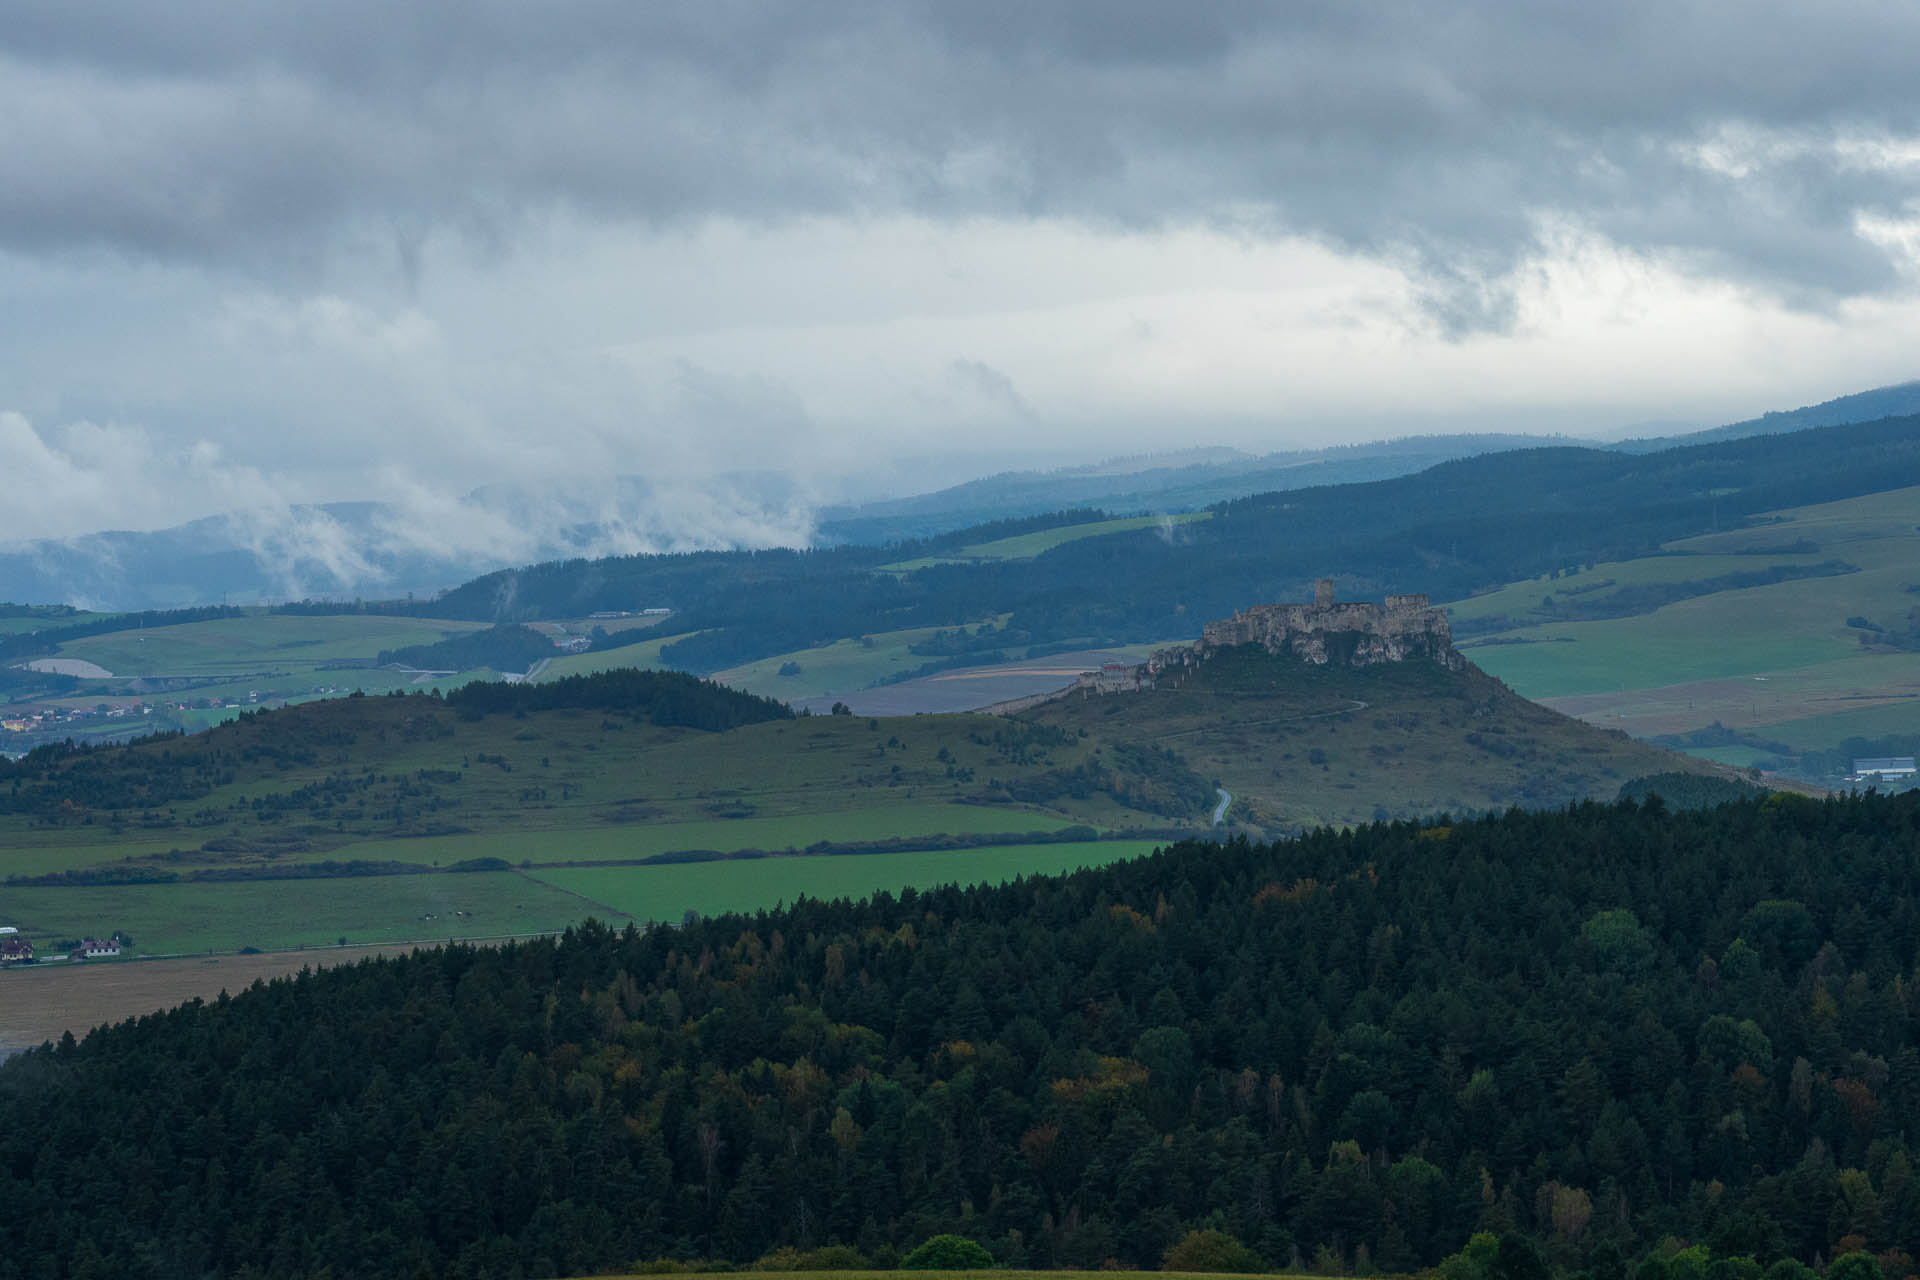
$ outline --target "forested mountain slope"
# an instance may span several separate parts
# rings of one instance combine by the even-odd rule
[[[876,1258],[944,1229],[975,1236],[1009,1264],[1153,1263],[1195,1225],[1222,1227],[1280,1266],[1302,1256],[1400,1271],[1439,1260],[1479,1228],[1531,1234],[1558,1263],[1608,1272],[1670,1233],[1728,1255],[1813,1260],[1863,1246],[1909,1268],[1920,1226],[1910,1135],[1920,1131],[1920,1063],[1911,986],[1920,936],[1920,797],[1815,801],[1778,796],[1698,813],[1628,803],[1453,823],[1381,825],[1269,846],[1189,845],[1105,870],[987,889],[824,903],[640,934],[581,928],[562,940],[490,950],[456,947],[307,976],[144,1019],[12,1059],[0,1078],[0,1276],[112,1273],[544,1274],[609,1268],[661,1253],[749,1260],[783,1244],[852,1243]]]
[[[704,673],[845,637],[917,626],[949,626],[1010,612],[1009,631],[1034,644],[1164,639],[1194,633],[1199,622],[1253,602],[1302,597],[1313,578],[1336,573],[1348,597],[1417,590],[1443,600],[1557,569],[1651,552],[1666,540],[1737,525],[1748,515],[1920,483],[1920,416],[1672,449],[1643,455],[1579,448],[1525,449],[1444,463],[1418,474],[1377,482],[1270,493],[1219,504],[1208,521],[1069,541],[1030,559],[930,566],[905,573],[879,573],[879,566],[939,549],[940,540],[887,550],[865,547],[560,562],[488,575],[419,608],[443,617],[511,621],[647,606],[676,610],[655,634],[685,636],[662,651],[664,662]],[[974,532],[950,535],[953,546],[980,540]]]

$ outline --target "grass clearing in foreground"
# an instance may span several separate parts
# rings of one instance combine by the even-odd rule
[[[641,867],[569,868],[537,869],[529,875],[642,920],[678,921],[688,909],[707,915],[768,909],[804,896],[822,899],[863,898],[881,890],[895,892],[907,886],[923,889],[951,883],[966,885],[1001,882],[1023,875],[1057,874],[1146,855],[1166,842],[1124,840],[1070,844],[1016,845],[961,850],[862,855],[792,856]]]

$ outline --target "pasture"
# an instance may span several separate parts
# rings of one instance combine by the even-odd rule
[[[466,859],[497,857],[512,863],[621,862],[670,853],[803,850],[816,842],[859,842],[946,835],[1004,836],[1010,840],[1035,832],[1052,832],[1074,824],[1058,815],[973,805],[931,804],[877,806],[871,809],[786,815],[781,817],[640,822],[365,841],[290,856],[290,862],[348,857],[442,866]]]
[[[1087,538],[1157,527],[1168,527],[1212,518],[1212,511],[1204,510],[1167,515],[1131,516],[1058,527],[967,546],[942,555],[917,558],[881,566],[881,571],[903,573],[939,564],[973,563],[1032,558],[1056,547]]]
[[[1677,541],[1655,556],[1601,565],[1554,579],[1531,580],[1448,606],[1457,622],[1509,617],[1517,624],[1491,638],[1470,634],[1461,643],[1474,662],[1530,698],[1550,698],[1663,688],[1702,681],[1783,673],[1862,657],[1899,658],[1862,645],[1872,634],[1848,624],[1861,616],[1889,629],[1903,625],[1920,598],[1908,588],[1920,585],[1920,489],[1913,488],[1772,514],[1752,527]],[[1845,561],[1859,572],[1792,580],[1682,599],[1637,615],[1590,621],[1553,620],[1545,599],[1603,602],[1625,587],[1695,581],[1782,565],[1804,567],[1828,561]]]
[[[1920,654],[1912,653],[1859,654],[1822,664],[1771,671],[1764,675],[1695,681],[1657,688],[1633,688],[1547,699],[1546,704],[1564,713],[1643,737],[1678,733],[1716,722],[1735,728],[1758,730],[1774,736],[1776,727],[1810,723],[1837,716],[1855,716],[1883,707],[1895,721],[1904,714],[1912,732],[1920,729]]]
[[[136,858],[185,872],[204,865],[266,867],[285,862],[368,859],[445,865],[480,856],[522,861],[624,860],[689,849],[725,852],[944,834],[1023,836],[1083,821],[1099,827],[1166,826],[1171,820],[1090,803],[1043,809],[1011,803],[951,803],[978,794],[989,776],[1082,762],[1094,747],[1062,742],[1016,767],[997,740],[1009,727],[997,718],[968,716],[893,720],[822,716],[749,725],[726,734],[655,728],[586,712],[553,712],[523,722],[497,716],[468,722],[432,700],[370,698],[331,700],[300,711],[320,749],[279,750],[199,795],[153,810],[88,813],[80,820],[52,823],[23,816],[0,818],[0,877],[76,870]],[[228,729],[225,747],[244,765],[268,726],[254,720]],[[202,853],[210,840],[253,852]],[[142,750],[183,751],[186,745],[163,743]]]
[[[260,615],[89,636],[62,646],[60,655],[88,660],[120,676],[215,674],[273,669],[293,665],[310,668],[326,663],[375,657],[382,650],[433,643],[450,634],[484,629],[486,624],[363,615],[322,616]]]
[[[0,916],[38,942],[124,931],[133,938],[139,956],[235,951],[248,946],[274,950],[334,945],[344,936],[349,944],[385,944],[554,931],[591,914],[609,915],[599,905],[514,872],[478,872],[283,881],[59,887],[0,886]]]
[[[913,653],[910,646],[930,639],[940,628],[929,627],[877,633],[863,637],[843,639],[821,647],[784,653],[713,673],[713,679],[730,687],[795,703],[844,695],[867,688],[936,660],[933,656]],[[797,674],[782,676],[779,671],[790,663],[800,668]],[[996,627],[1005,624],[1006,614],[987,619]]]
[[[551,682],[568,676],[583,675],[622,668],[658,669],[662,666],[659,655],[661,648],[692,633],[641,641],[595,652],[556,655],[536,678],[537,683]]]

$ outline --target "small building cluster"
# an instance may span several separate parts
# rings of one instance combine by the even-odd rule
[[[12,927],[0,927],[0,966],[34,962],[34,950],[30,941],[19,935],[17,929]]]
[[[21,935],[17,927],[0,925],[0,966],[36,963],[36,952],[30,940]],[[73,963],[91,959],[116,957],[122,954],[123,945],[119,935],[104,939],[87,937],[72,945],[65,958]]]
[[[1853,762],[1853,772],[1848,781],[1873,785],[1902,784],[1915,782],[1916,778],[1916,758],[1908,757],[1855,758]]]

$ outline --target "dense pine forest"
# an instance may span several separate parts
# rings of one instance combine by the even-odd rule
[[[751,1261],[778,1249],[846,1245],[883,1264],[939,1231],[966,1235],[1012,1266],[1154,1265],[1190,1230],[1224,1231],[1273,1266],[1399,1271],[1442,1262],[1483,1231],[1484,1273],[1536,1274],[1538,1261],[1605,1280],[1676,1277],[1751,1276],[1783,1259],[1906,1275],[1920,1238],[1920,1189],[1910,1145],[1919,1130],[1920,795],[1811,801],[1781,794],[1693,812],[1652,799],[1454,822],[1381,824],[1265,846],[1196,844],[1073,877],[794,907],[637,934],[585,925],[559,940],[490,950],[457,946],[273,983],[29,1052],[0,1067],[0,1276],[534,1274],[607,1269],[658,1256]]]

